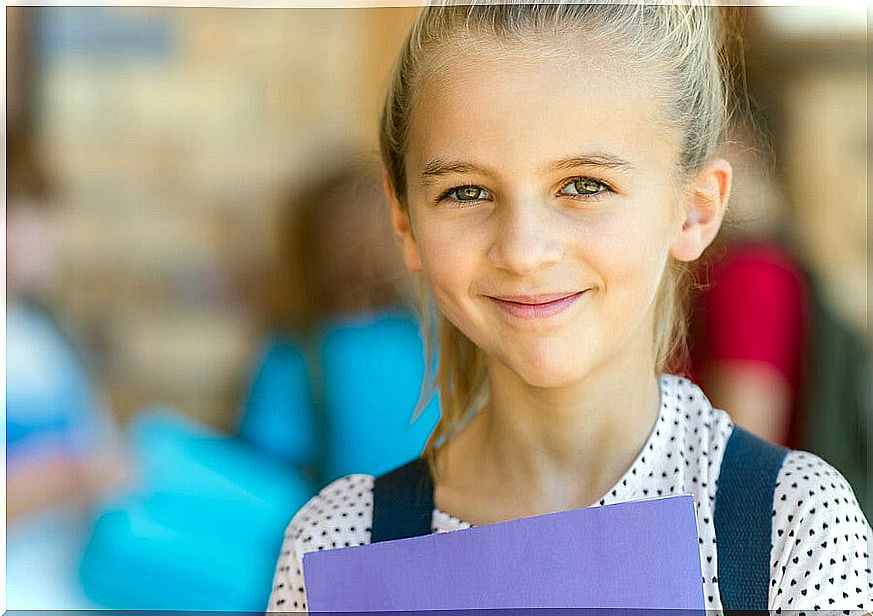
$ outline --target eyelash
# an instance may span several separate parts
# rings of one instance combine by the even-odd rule
[[[614,192],[613,188],[606,182],[585,176],[577,176],[567,179],[561,184],[560,188],[559,195],[585,201],[596,200],[602,199],[606,193]],[[464,200],[450,197],[452,194],[467,188],[475,188],[490,195],[490,192],[479,186],[474,184],[465,184],[450,188],[440,194],[435,201],[437,204],[449,201],[458,207],[465,207],[471,204],[475,204],[488,199],[476,199]],[[595,193],[583,194],[564,194],[560,192],[568,186],[572,184],[584,180],[591,181],[601,186],[603,189]]]

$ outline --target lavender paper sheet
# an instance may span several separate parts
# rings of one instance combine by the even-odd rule
[[[310,612],[357,612],[537,608],[624,608],[704,610],[704,603],[693,498],[689,494],[557,513],[451,532],[354,547],[305,554],[303,560],[308,606]]]

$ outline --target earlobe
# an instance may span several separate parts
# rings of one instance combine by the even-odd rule
[[[684,217],[681,228],[671,247],[671,255],[679,261],[689,262],[696,260],[716,237],[724,218],[729,197],[732,178],[732,167],[725,159],[715,159],[708,162],[693,179],[685,193],[682,211]]]
[[[409,271],[421,271],[421,262],[413,231],[408,209],[402,206],[390,179],[385,171],[383,171],[382,178],[384,192],[391,211],[391,218],[393,231],[402,253],[405,265]]]

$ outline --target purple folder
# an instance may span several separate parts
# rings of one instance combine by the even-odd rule
[[[704,610],[699,551],[693,499],[689,494],[562,512],[467,529],[357,547],[307,553],[303,561],[309,611],[412,611],[521,608],[662,608]]]

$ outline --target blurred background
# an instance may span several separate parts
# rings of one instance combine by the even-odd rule
[[[417,8],[251,9],[124,7],[7,7],[6,239],[7,243],[7,609],[111,609],[263,610],[285,526],[298,507],[331,479],[352,472],[380,473],[417,455],[437,418],[437,404],[425,400],[413,423],[424,367],[414,309],[417,288],[401,268],[380,192],[376,136],[379,109],[391,66]],[[867,326],[867,8],[772,7],[732,9],[743,30],[748,100],[743,100],[725,152],[738,169],[730,224],[700,270],[689,357],[676,359],[677,368],[703,383],[717,405],[731,410],[736,420],[772,440],[816,451],[849,477],[869,517],[870,330]]]

